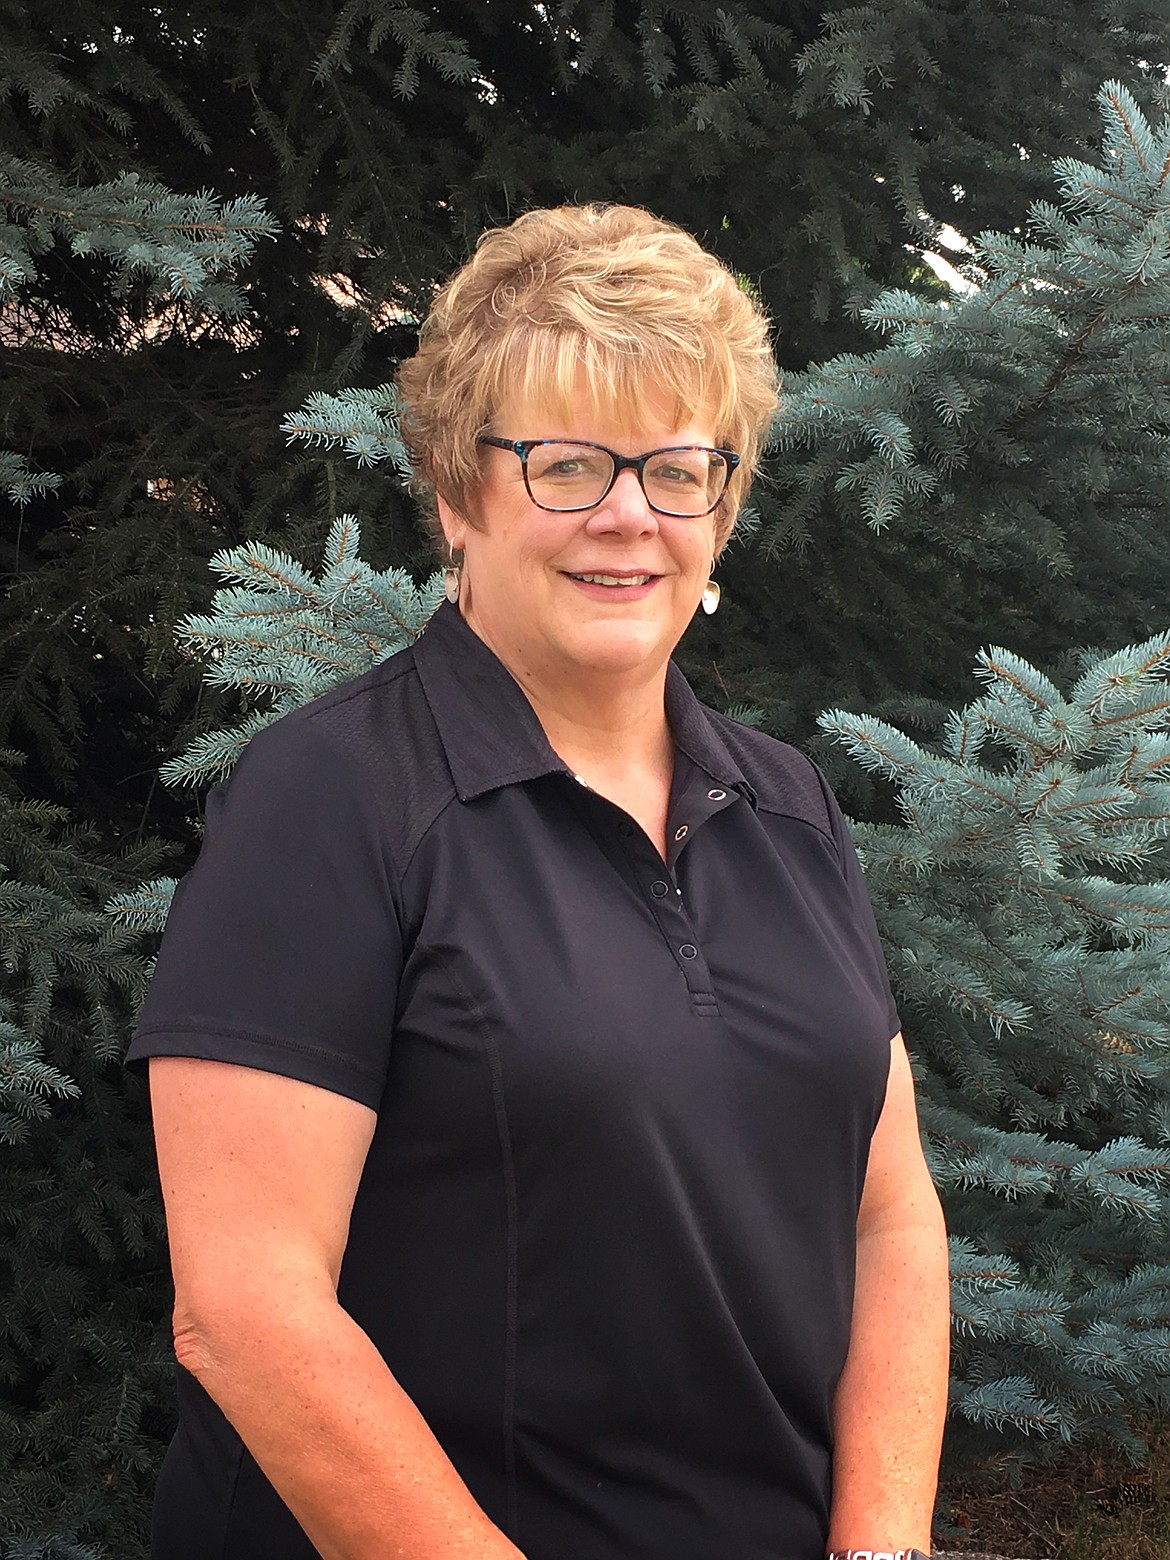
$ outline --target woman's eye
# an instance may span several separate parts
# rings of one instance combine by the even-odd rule
[[[558,453],[554,450],[539,454],[534,454],[529,463],[529,477],[541,481],[565,482],[608,478],[610,468],[607,456],[580,450],[568,450]]]
[[[654,480],[665,482],[672,485],[695,485],[700,483],[701,479],[699,473],[693,469],[678,465],[666,464],[654,467],[652,474]]]

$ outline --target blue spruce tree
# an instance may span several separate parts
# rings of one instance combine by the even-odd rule
[[[890,783],[897,821],[855,824],[919,1075],[926,1142],[950,1216],[955,1297],[954,1452],[1007,1464],[1053,1453],[1072,1437],[1101,1436],[1140,1452],[1135,1427],[1143,1412],[1165,1406],[1170,1385],[1170,1276],[1164,1234],[1170,1210],[1170,887],[1164,841],[1170,829],[1170,638],[1164,635],[1115,653],[1079,652],[1072,672],[1051,677],[1005,649],[985,650],[977,669],[986,691],[918,742],[881,717],[830,712],[820,722],[868,774]],[[1122,512],[1152,571],[1162,567],[1150,540],[1165,452],[1164,322],[1170,314],[1169,128],[1152,129],[1121,86],[1102,89],[1106,134],[1102,166],[1067,162],[1057,167],[1063,201],[1033,211],[1034,240],[985,233],[967,265],[970,292],[952,297],[883,294],[866,313],[891,343],[868,356],[842,356],[790,381],[773,468],[783,499],[764,506],[763,526],[805,526],[831,492],[853,496],[865,521],[934,542],[936,567],[975,566],[1009,545],[1043,553],[1058,570],[1068,563],[1058,524],[1093,472],[1088,502],[1098,523]],[[221,777],[257,726],[390,653],[420,629],[438,591],[361,563],[356,521],[335,523],[317,576],[272,549],[246,544],[214,560],[226,580],[207,615],[186,620],[180,640],[206,662],[208,681],[241,697],[241,719],[200,738],[166,769],[169,780],[196,784]],[[316,397],[285,423],[288,437],[343,448],[358,460],[403,466],[390,386],[372,392]],[[147,924],[162,902],[153,885],[122,903]]]
[[[0,1292],[0,1466],[4,1467],[0,1552],[17,1560],[93,1560],[78,1536],[100,1531],[140,1534],[167,1420],[160,1408],[171,1373],[158,1297],[166,1282],[162,1224],[147,1146],[146,1090],[125,1088],[120,1059],[150,972],[134,927],[112,920],[105,906],[156,867],[156,847],[110,850],[92,830],[72,825],[63,809],[23,798],[10,775],[0,771],[0,956]]]
[[[22,756],[0,751],[0,1209],[0,1470],[0,1551],[7,1560],[96,1560],[88,1538],[115,1534],[126,1552],[140,1552],[160,1452],[169,1428],[165,1405],[171,1367],[161,1299],[166,1289],[164,1234],[150,1152],[145,1089],[125,1080],[120,1060],[150,973],[133,911],[107,912],[158,863],[158,846],[110,841],[35,795],[22,794]],[[9,219],[0,225],[0,316],[18,333],[27,290],[55,248],[104,259],[112,297],[136,282],[207,317],[237,317],[244,304],[230,274],[275,225],[255,198],[222,203],[207,195],[182,196],[129,175],[99,186],[71,184],[40,164],[0,156],[0,195]],[[17,507],[57,490],[60,477],[34,469],[22,455],[0,449],[0,492]]]
[[[171,885],[151,851],[126,850],[142,810],[125,804],[126,770],[151,771],[188,686],[160,651],[218,547],[226,586],[181,644],[210,674],[198,718],[209,733],[167,771],[174,780],[218,779],[257,725],[390,652],[417,631],[437,595],[383,565],[423,556],[402,490],[360,468],[400,462],[391,392],[338,390],[388,378],[434,285],[483,226],[529,204],[578,197],[639,199],[702,233],[760,286],[783,330],[778,348],[793,376],[754,536],[729,564],[731,606],[689,651],[693,673],[711,662],[775,730],[807,732],[812,709],[869,707],[899,686],[937,695],[827,722],[821,754],[893,791],[884,830],[859,826],[923,1085],[928,1142],[956,1227],[956,1429],[998,1459],[1095,1431],[1126,1438],[1132,1411],[1163,1396],[1158,932],[1122,890],[1152,906],[1161,883],[1155,769],[1129,770],[1084,682],[1109,656],[1068,657],[1068,645],[1140,639],[1164,623],[1165,139],[1121,88],[1107,91],[1105,155],[1091,163],[1090,85],[1110,74],[1157,85],[1160,42],[1138,0],[1013,12],[892,2],[828,7],[503,5],[421,14],[383,0],[319,7],[294,43],[274,38],[266,17],[212,4],[197,16],[85,0],[71,8],[19,8],[2,22],[0,289],[13,398],[0,481],[23,517],[2,555],[15,575],[4,618],[3,730],[32,754],[27,796],[67,796],[102,825],[105,842],[0,784],[7,959],[0,1043],[0,1207],[16,1211],[0,1240],[6,1310],[0,1325],[0,1552],[9,1560],[142,1554],[149,1486],[166,1425],[166,1292],[141,1091],[121,1078],[116,1058],[146,972],[135,937],[161,920]],[[950,296],[928,279],[896,293],[948,220],[982,235],[962,263],[969,292]],[[279,244],[260,246],[241,295],[215,291],[267,224],[256,204],[168,193],[230,178],[288,216]],[[377,568],[360,560],[356,525],[340,522],[315,573],[271,548],[303,549],[312,490],[320,515],[358,509]],[[945,722],[963,659],[992,637],[1053,674],[989,651],[987,699]],[[1029,785],[1055,765],[1084,812],[1077,827]],[[287,423],[302,458],[282,464],[271,410],[323,386]],[[1152,753],[1162,738],[1155,710],[1136,702],[1127,740]],[[1058,154],[1062,196],[1012,232]],[[1025,689],[1014,745],[994,722],[1013,675]],[[1072,745],[1053,750],[1049,711],[1085,716]],[[167,814],[172,835],[194,835],[194,811],[181,787]]]
[[[945,1202],[952,1239],[955,1440],[989,1457],[1036,1455],[1041,1445],[1093,1433],[1136,1449],[1133,1426],[1143,1413],[1166,1406],[1170,1377],[1170,890],[1165,840],[1170,829],[1170,633],[1110,655],[1083,657],[1081,673],[1067,690],[1006,650],[990,648],[978,660],[984,695],[949,717],[936,742],[922,745],[875,717],[829,712],[820,721],[862,766],[894,785],[900,822],[854,825],[915,1061],[928,1157]]]

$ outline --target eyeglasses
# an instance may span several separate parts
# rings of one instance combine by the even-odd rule
[[[573,512],[592,508],[605,500],[623,469],[634,469],[650,509],[659,514],[682,518],[700,518],[712,512],[724,495],[741,456],[732,450],[690,445],[660,448],[635,456],[626,456],[592,442],[551,439],[510,440],[482,434],[476,443],[510,451],[519,457],[528,495],[537,506],[551,512]]]

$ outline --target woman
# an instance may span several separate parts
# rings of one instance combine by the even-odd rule
[[[827,1552],[926,1549],[945,1389],[946,1268],[941,1216],[918,1143],[911,1079],[859,869],[837,806],[814,767],[794,750],[700,707],[669,657],[700,603],[717,604],[711,573],[746,491],[776,395],[765,320],[724,268],[681,231],[638,210],[586,207],[532,213],[483,237],[473,259],[441,292],[401,381],[405,431],[448,556],[448,602],[408,651],[261,732],[211,803],[201,859],[178,894],[131,1059],[148,1058],[175,1279],[181,1425],[160,1481],[154,1551],[162,1560],[382,1560],[818,1560]]]

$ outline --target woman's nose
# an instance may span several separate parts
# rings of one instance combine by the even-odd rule
[[[620,530],[638,534],[652,533],[658,530],[658,517],[649,506],[635,470],[628,468],[620,473],[607,496],[589,515],[586,527],[591,530],[604,531]]]

